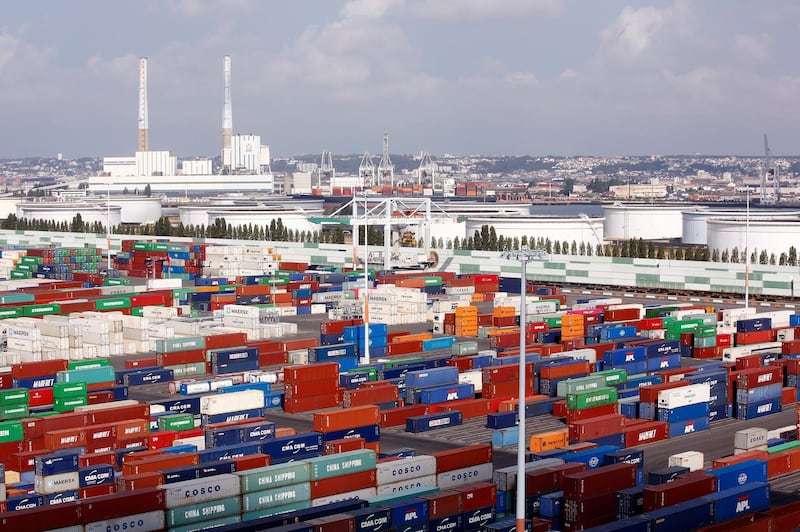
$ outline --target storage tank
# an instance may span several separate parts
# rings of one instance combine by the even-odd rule
[[[102,205],[90,202],[69,203],[65,202],[53,202],[49,203],[41,202],[27,202],[17,204],[17,215],[19,219],[34,220],[53,220],[57,222],[64,222],[71,223],[77,214],[81,215],[82,220],[91,224],[98,222],[105,228],[109,221],[113,228],[121,223],[121,207],[113,204],[108,206],[104,203]]]
[[[791,247],[800,248],[797,237],[800,232],[800,219],[796,216],[778,217],[780,216],[751,218],[748,224],[746,216],[740,216],[733,218],[711,218],[707,220],[708,247],[712,251],[717,250],[721,255],[726,249],[730,253],[736,247],[741,254],[747,246],[758,255],[764,250],[769,254],[775,254],[776,258],[780,257],[781,253],[788,253]]]
[[[529,240],[543,238],[561,242],[563,241],[589,244],[593,247],[603,243],[604,233],[604,218],[574,217],[556,217],[526,216],[504,217],[487,216],[481,217],[475,216],[467,219],[465,223],[465,237],[471,237],[485,225],[493,227],[498,237],[503,236],[507,239],[520,238],[527,236]]]
[[[111,195],[110,201],[112,206],[118,205],[121,209],[121,222],[134,224],[153,223],[157,221],[162,215],[162,206],[160,197]],[[104,208],[107,200],[105,197],[99,196],[94,201],[95,204]]]
[[[652,203],[645,204],[619,203],[602,205],[605,219],[604,230],[605,238],[609,240],[623,240],[640,239],[647,240],[670,239],[678,239],[682,237],[682,211],[686,211],[686,206]]]
[[[707,220],[715,218],[732,218],[741,217],[746,215],[746,211],[744,207],[736,209],[720,209],[696,207],[695,209],[683,211],[683,227],[682,240],[683,244],[694,245],[708,245],[707,224]],[[777,217],[800,217],[800,211],[793,211],[769,209],[753,209],[751,206],[750,214],[751,220]]]

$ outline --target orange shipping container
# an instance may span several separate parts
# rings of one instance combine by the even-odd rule
[[[462,317],[473,316],[477,317],[478,313],[477,307],[471,306],[463,306],[455,308],[455,313],[456,317]]]
[[[529,446],[530,452],[542,452],[566,446],[568,443],[568,431],[564,429],[562,430],[533,434],[530,439]]]
[[[417,334],[410,334],[396,337],[392,339],[392,343],[415,342],[427,340],[433,338],[433,335],[430,333],[421,333]]]
[[[329,432],[370,425],[374,425],[380,423],[380,408],[376,405],[364,405],[355,407],[329,410],[313,413],[313,430],[320,432]]]
[[[495,307],[493,309],[492,315],[496,317],[501,317],[516,316],[516,311],[514,307],[510,306],[501,306]]]

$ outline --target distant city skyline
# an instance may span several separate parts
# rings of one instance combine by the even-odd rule
[[[296,0],[288,3],[253,0],[151,0],[127,2],[45,0],[5,4],[0,36],[0,106],[3,110],[0,158],[54,156],[60,152],[66,158],[133,155],[137,144],[138,57],[148,57],[150,149],[173,151],[178,157],[218,155],[221,146],[223,56],[232,56],[233,132],[259,135],[275,157],[317,153],[330,149],[334,154],[380,153],[383,131],[389,132],[391,153],[589,156],[699,154],[716,155],[763,155],[763,133],[768,134],[774,156],[800,154],[800,124],[793,113],[800,93],[800,66],[793,56],[798,45],[800,4],[789,0],[711,0],[704,2],[653,0],[633,6],[619,0]]]

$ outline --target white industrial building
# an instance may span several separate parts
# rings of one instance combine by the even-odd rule
[[[692,245],[705,245],[709,244],[708,235],[708,220],[720,218],[739,218],[747,215],[743,209],[710,209],[694,208],[683,212],[683,220],[682,243]],[[800,217],[800,211],[751,208],[749,214],[751,221],[764,219]]]
[[[748,219],[740,213],[738,217],[722,218],[712,218],[707,220],[707,230],[708,246],[711,251],[717,250],[720,254],[726,250],[730,253],[736,247],[741,254],[747,247],[751,250],[748,254],[755,251],[758,257],[764,250],[769,255],[774,254],[777,258],[783,253],[788,253],[791,247],[800,248],[797,237],[800,232],[800,219],[796,216],[785,216],[759,217]]]
[[[636,239],[651,240],[678,239],[682,237],[683,212],[687,210],[685,206],[661,204],[629,204],[616,203],[603,205],[604,220],[604,237],[609,240],[627,240]]]

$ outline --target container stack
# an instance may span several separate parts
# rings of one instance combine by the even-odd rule
[[[201,529],[225,523],[237,522],[242,511],[242,501],[239,476],[231,474],[218,474],[206,478],[173,483],[164,486],[165,514],[166,525],[171,528],[189,526]]]
[[[284,367],[284,411],[294,413],[338,406],[341,398],[339,387],[339,364],[335,362],[322,362],[309,365],[296,365]]]
[[[656,412],[657,420],[669,423],[669,437],[671,438],[700,431],[709,429],[709,414],[710,386],[706,384],[690,384],[690,385],[659,391]]]
[[[637,485],[637,465],[623,462],[588,470],[584,472],[568,474],[564,476],[564,498],[563,513],[565,529],[583,529],[601,525],[616,520],[617,492]]]
[[[421,323],[427,321],[427,295],[418,289],[397,287],[392,285],[380,284],[374,289],[369,290],[367,295],[369,303],[369,319],[371,323],[381,323],[389,325],[397,325],[415,323]]]
[[[436,461],[435,457],[428,455],[404,456],[398,459],[394,458],[387,458],[379,460],[376,466],[377,480],[377,496],[401,493],[412,491],[419,495],[420,488],[427,488],[435,492],[437,484]]]
[[[768,433],[767,429],[754,427],[737,431],[734,435],[734,454],[736,455],[745,453],[749,451],[768,451]]]
[[[568,432],[570,441],[583,442],[622,433],[625,427],[625,417],[617,413],[617,389],[605,385],[604,387],[568,394],[566,398]]]
[[[362,447],[370,450],[377,454],[380,450],[380,409],[374,405],[365,405],[331,410],[325,410],[315,413],[313,419],[313,427],[315,431],[321,433],[323,444],[336,441],[339,448],[347,445],[339,440],[354,440],[359,439],[363,440],[363,444],[359,445],[354,450]]]
[[[384,357],[387,355],[388,337],[388,326],[384,323],[369,323],[369,355],[371,359]],[[365,326],[362,324],[356,324],[343,327],[343,343],[354,343],[356,347],[356,352],[359,357],[364,357],[364,342]]]
[[[782,407],[783,372],[781,366],[766,366],[768,367],[753,368],[735,372],[735,411],[737,419],[752,419],[781,411]]]
[[[377,483],[376,464],[376,452],[370,449],[364,449],[337,453],[309,459],[310,473],[310,497],[312,506],[320,506],[334,502],[358,497],[364,499],[375,496]]]

